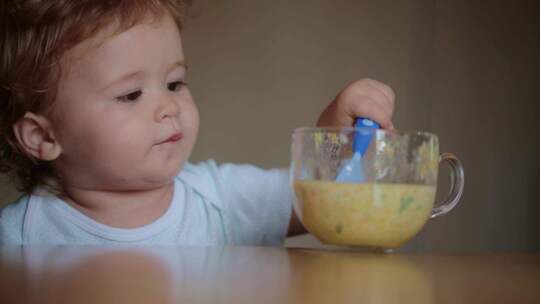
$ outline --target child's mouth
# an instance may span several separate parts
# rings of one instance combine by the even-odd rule
[[[171,143],[176,142],[182,139],[183,137],[182,133],[176,133],[171,136],[163,141],[158,143],[158,145],[167,143]]]

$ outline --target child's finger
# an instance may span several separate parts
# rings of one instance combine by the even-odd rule
[[[395,105],[395,93],[391,87],[383,83],[373,79],[365,79],[368,84],[375,88],[376,88],[386,95],[392,106],[392,109]]]
[[[369,78],[366,78],[361,80],[353,82],[346,87],[342,92],[343,98],[349,102],[352,100],[357,100],[361,97],[366,95],[372,98],[377,101],[379,101],[381,106],[385,107],[391,116],[392,116],[394,109],[395,99],[395,95],[393,91],[390,87],[385,84]]]
[[[380,102],[378,102],[369,97],[365,97],[358,101],[349,103],[349,107],[348,112],[351,117],[365,117],[373,120],[380,124],[382,128],[387,129],[392,129],[393,125],[391,121],[391,115],[384,108],[380,106]]]
[[[393,113],[393,103],[388,97],[388,96],[379,89],[372,87],[374,88],[370,90],[365,93],[371,100],[379,104],[379,106],[383,108],[387,115],[391,117]]]
[[[379,103],[381,107],[383,107],[389,116],[391,117],[393,116],[394,108],[394,101],[390,99],[386,93],[385,93],[380,89],[375,87],[370,84],[367,84],[372,88],[369,92],[370,96]]]

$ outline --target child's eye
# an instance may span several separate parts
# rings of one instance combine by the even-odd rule
[[[169,90],[173,92],[179,91],[182,87],[186,85],[186,83],[182,81],[174,81],[176,82],[171,82],[167,84],[168,91]]]
[[[142,95],[142,91],[138,90],[136,91],[135,91],[125,95],[117,97],[115,99],[121,102],[131,102],[135,101]]]

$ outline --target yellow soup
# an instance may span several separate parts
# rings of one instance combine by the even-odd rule
[[[376,184],[372,183],[358,184],[339,183],[324,181],[296,181],[294,186],[297,197],[300,203],[302,220],[306,228],[323,242],[329,244],[370,246],[374,247],[393,248],[400,246],[414,236],[426,222],[432,210],[436,192],[435,186],[404,184]]]

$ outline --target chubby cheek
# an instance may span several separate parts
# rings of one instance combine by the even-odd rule
[[[189,157],[192,151],[197,139],[199,127],[199,118],[198,109],[191,99],[190,102],[184,106],[183,112],[181,116],[182,125],[185,131],[185,140],[183,144],[183,148],[186,154],[186,157]]]
[[[129,162],[141,158],[153,145],[151,134],[149,128],[138,128],[136,126],[117,126],[105,129],[101,129],[92,137],[96,138],[95,143],[97,152],[104,155],[102,156],[121,162]]]
[[[86,134],[81,134],[80,138],[73,139],[79,151],[72,151],[87,159],[91,163],[96,163],[101,164],[106,167],[115,167],[124,163],[128,164],[140,158],[145,148],[148,149],[149,142],[147,133],[144,133],[143,130],[138,130],[120,125],[113,125],[105,123],[101,123],[93,128],[88,128]]]

